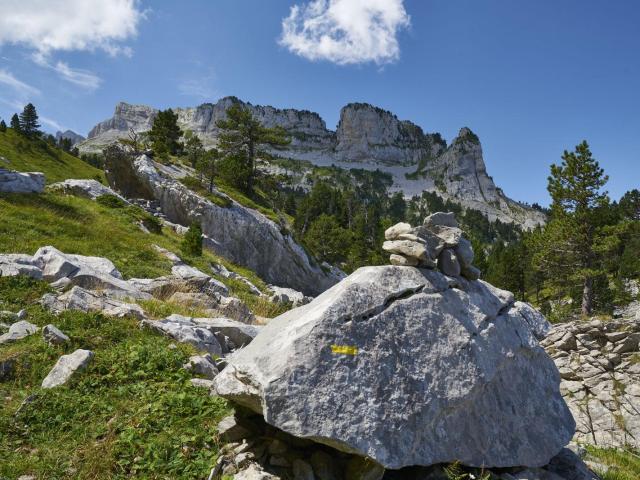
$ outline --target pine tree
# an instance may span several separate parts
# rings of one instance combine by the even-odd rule
[[[203,177],[207,180],[209,193],[213,191],[214,181],[216,173],[216,168],[217,162],[220,157],[219,151],[216,149],[212,149],[206,152],[203,151],[199,156],[197,160],[196,168],[201,177],[201,182]]]
[[[242,107],[239,103],[235,103],[226,110],[227,119],[215,122],[222,131],[219,136],[219,147],[223,156],[233,158],[236,164],[243,163],[244,167],[239,170],[248,177],[242,183],[247,191],[252,191],[256,172],[256,158],[269,156],[263,147],[271,147],[276,148],[288,145],[290,141],[284,129],[280,127],[266,128],[258,120],[254,118],[250,110]]]
[[[171,109],[158,112],[154,119],[152,127],[148,134],[155,155],[163,159],[167,159],[169,155],[176,155],[182,147],[179,141],[183,133],[177,124],[178,116]]]
[[[185,133],[185,137],[187,140],[184,145],[184,152],[190,164],[193,168],[197,168],[199,162],[205,151],[202,142],[199,137],[192,132],[189,131]]]
[[[7,126],[4,120],[0,120],[0,132],[6,132],[7,128]]]
[[[593,157],[586,140],[576,147],[575,152],[564,151],[561,165],[551,165],[551,174],[548,179],[548,190],[552,198],[552,220],[544,231],[551,241],[547,241],[542,254],[548,265],[560,278],[569,275],[569,280],[579,280],[582,289],[581,312],[586,315],[591,314],[593,309],[594,289],[594,280],[603,273],[594,247],[599,233],[599,229],[604,223],[604,214],[609,204],[609,196],[601,190],[609,179]]]
[[[16,132],[21,132],[20,122],[18,114],[14,114],[11,119],[10,124],[11,128]]]
[[[40,125],[38,122],[38,117],[35,106],[29,102],[24,108],[22,114],[21,112],[19,120],[20,124],[20,129],[23,134],[30,137],[38,136],[41,132],[39,131]]]

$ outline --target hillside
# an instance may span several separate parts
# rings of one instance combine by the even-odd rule
[[[42,141],[31,141],[16,133],[11,128],[6,131],[0,135],[0,168],[6,168],[24,172],[35,171],[44,173],[47,183],[57,182],[68,178],[89,179],[99,179],[104,181],[104,172],[88,164],[80,159]]]
[[[275,155],[300,161],[308,161],[318,166],[336,165],[346,169],[353,168],[384,171],[393,177],[392,191],[401,191],[407,198],[421,195],[422,191],[435,192],[462,205],[482,212],[491,220],[513,223],[529,229],[546,221],[543,213],[507,198],[497,186],[487,172],[479,139],[468,128],[463,128],[449,146],[439,133],[426,133],[412,122],[400,120],[392,113],[368,104],[352,103],[342,108],[339,122],[335,131],[328,129],[324,121],[317,113],[301,110],[277,108],[246,103],[234,97],[224,97],[214,104],[207,103],[193,108],[176,108],[179,126],[184,130],[192,130],[209,147],[216,145],[219,132],[216,122],[225,118],[227,108],[236,103],[243,105],[266,127],[281,126],[291,135],[292,141],[288,149],[273,151]],[[116,105],[114,116],[98,124],[89,132],[87,140],[79,144],[80,151],[97,152],[120,137],[126,137],[130,130],[144,132],[150,129],[158,110],[144,105],[133,105],[122,102]]]

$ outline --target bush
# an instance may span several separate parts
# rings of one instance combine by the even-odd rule
[[[196,222],[193,222],[184,237],[181,246],[181,250],[185,256],[202,256],[202,230],[200,224]]]
[[[111,208],[123,208],[127,205],[122,199],[114,195],[109,194],[105,194],[97,197],[96,202],[106,207]]]

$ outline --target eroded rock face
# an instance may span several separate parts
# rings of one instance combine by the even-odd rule
[[[158,172],[150,158],[141,155],[134,163],[135,174],[142,183],[151,190],[167,216],[173,222],[189,225],[192,220],[199,220],[202,226],[206,244],[217,253],[235,263],[248,267],[268,282],[289,287],[313,295],[317,294],[335,284],[338,280],[333,274],[325,272],[319,265],[313,263],[304,251],[290,236],[282,234],[278,225],[256,211],[244,207],[234,202],[227,208],[218,206],[191,191],[175,180]]]
[[[551,359],[538,344],[535,333],[510,294],[483,282],[448,278],[438,272],[410,267],[385,266],[362,268],[308,304],[273,319],[249,345],[230,356],[229,365],[214,380],[217,393],[262,414],[267,422],[293,435],[323,443],[340,450],[370,457],[387,468],[461,461],[464,465],[492,467],[521,466],[539,467],[546,464],[573,437],[575,424],[559,392],[559,375]]]
[[[45,182],[45,177],[43,173],[35,172],[19,172],[0,168],[0,192],[11,193],[40,193],[44,190]]]
[[[586,322],[579,321],[555,325],[542,343],[554,360],[562,378],[561,391],[577,423],[576,433],[574,439],[579,442],[610,447],[640,446],[640,321],[632,319],[604,322],[597,320]]]

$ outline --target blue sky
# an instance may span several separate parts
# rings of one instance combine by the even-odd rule
[[[0,0],[0,117],[6,119],[28,100],[37,106],[46,130],[69,128],[85,135],[95,123],[111,116],[115,103],[121,100],[160,107],[191,106],[232,94],[252,103],[315,110],[335,129],[341,106],[354,101],[373,103],[450,140],[462,126],[469,126],[482,140],[488,172],[508,195],[519,200],[547,204],[546,180],[550,164],[559,161],[561,153],[587,138],[595,155],[610,176],[608,188],[613,198],[640,185],[640,2],[629,0],[607,2],[592,0],[329,0],[225,0],[145,1],[123,0]],[[335,41],[318,47],[317,40],[322,34]],[[316,26],[303,31],[304,19]]]

